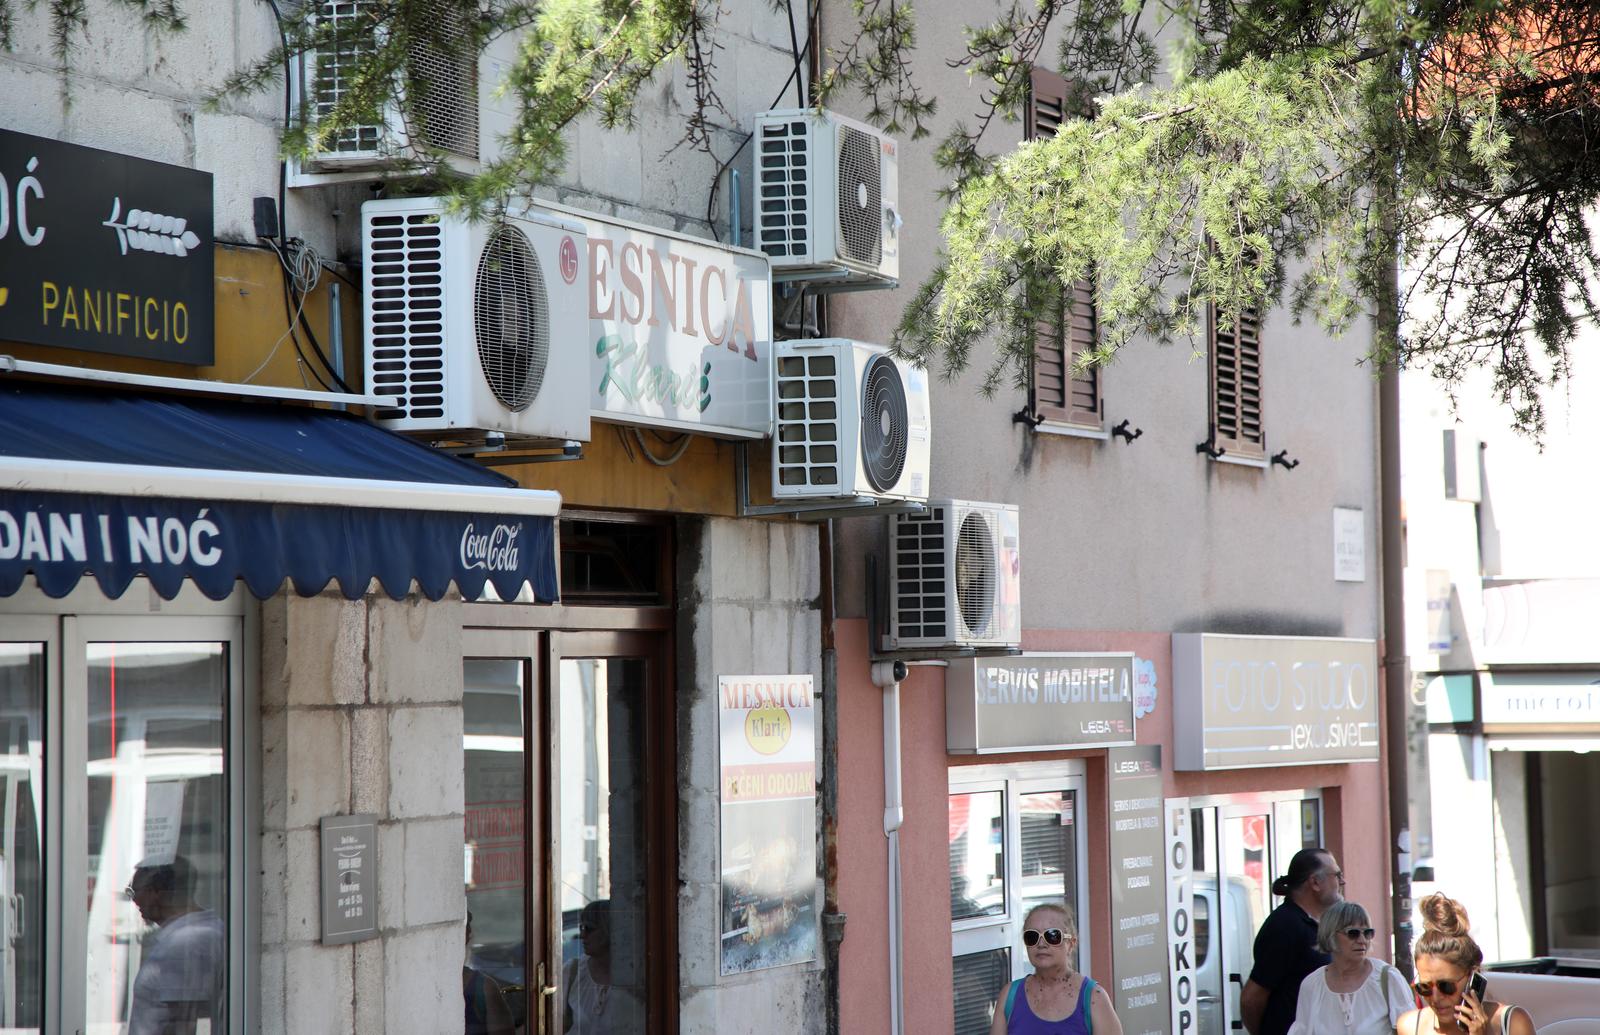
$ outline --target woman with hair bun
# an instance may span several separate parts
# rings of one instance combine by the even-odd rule
[[[1470,922],[1462,904],[1438,892],[1422,900],[1419,907],[1425,929],[1414,950],[1417,979],[1413,986],[1425,1005],[1402,1016],[1396,1030],[1403,1035],[1535,1035],[1534,1023],[1525,1009],[1488,998],[1488,982],[1481,970],[1483,953],[1470,934]]]

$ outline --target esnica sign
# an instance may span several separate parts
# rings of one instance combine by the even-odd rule
[[[760,438],[770,434],[772,339],[770,262],[764,254],[724,246],[551,204],[549,208],[581,219],[588,229],[590,404],[593,419],[737,438]]]

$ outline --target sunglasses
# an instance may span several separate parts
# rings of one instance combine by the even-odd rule
[[[1022,937],[1025,946],[1030,947],[1037,945],[1042,935],[1046,943],[1053,946],[1061,944],[1065,936],[1062,930],[1055,928],[1051,928],[1041,931],[1030,929],[1024,931]]]
[[[1375,936],[1375,929],[1370,927],[1362,928],[1357,928],[1353,927],[1348,929],[1343,930],[1343,934],[1352,941],[1362,938],[1370,940]]]
[[[1435,982],[1418,981],[1413,983],[1413,988],[1420,997],[1428,998],[1432,996],[1436,988],[1441,995],[1448,996],[1454,996],[1459,989],[1464,988],[1467,982],[1463,980],[1441,979]]]

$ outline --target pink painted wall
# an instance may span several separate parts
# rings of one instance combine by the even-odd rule
[[[945,753],[943,668],[915,668],[901,690],[905,822],[901,832],[905,948],[906,1030],[921,1035],[949,1035],[952,1029],[947,821],[948,768],[965,764],[1084,758],[1088,774],[1087,821],[1089,902],[1093,950],[1090,972],[1102,981],[1112,981],[1105,751],[955,757]],[[866,623],[858,619],[836,622],[839,689],[839,904],[849,917],[841,950],[840,1023],[846,1034],[888,1031],[887,844],[883,831],[882,693],[869,679]],[[1365,905],[1379,930],[1389,927],[1385,774],[1381,764],[1330,765],[1180,774],[1171,770],[1173,742],[1171,638],[1165,633],[1031,630],[1024,635],[1025,650],[1130,651],[1155,663],[1159,693],[1154,712],[1138,720],[1138,742],[1163,746],[1165,793],[1170,796],[1199,796],[1322,787],[1327,846],[1336,853],[1348,878],[1347,897]]]

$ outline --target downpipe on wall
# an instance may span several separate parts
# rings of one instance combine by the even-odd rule
[[[902,902],[899,833],[904,817],[901,774],[900,685],[909,671],[904,660],[872,662],[871,678],[883,691],[884,779],[885,785],[884,831],[888,839],[888,951],[890,970],[890,1035],[904,1035],[903,996]]]

